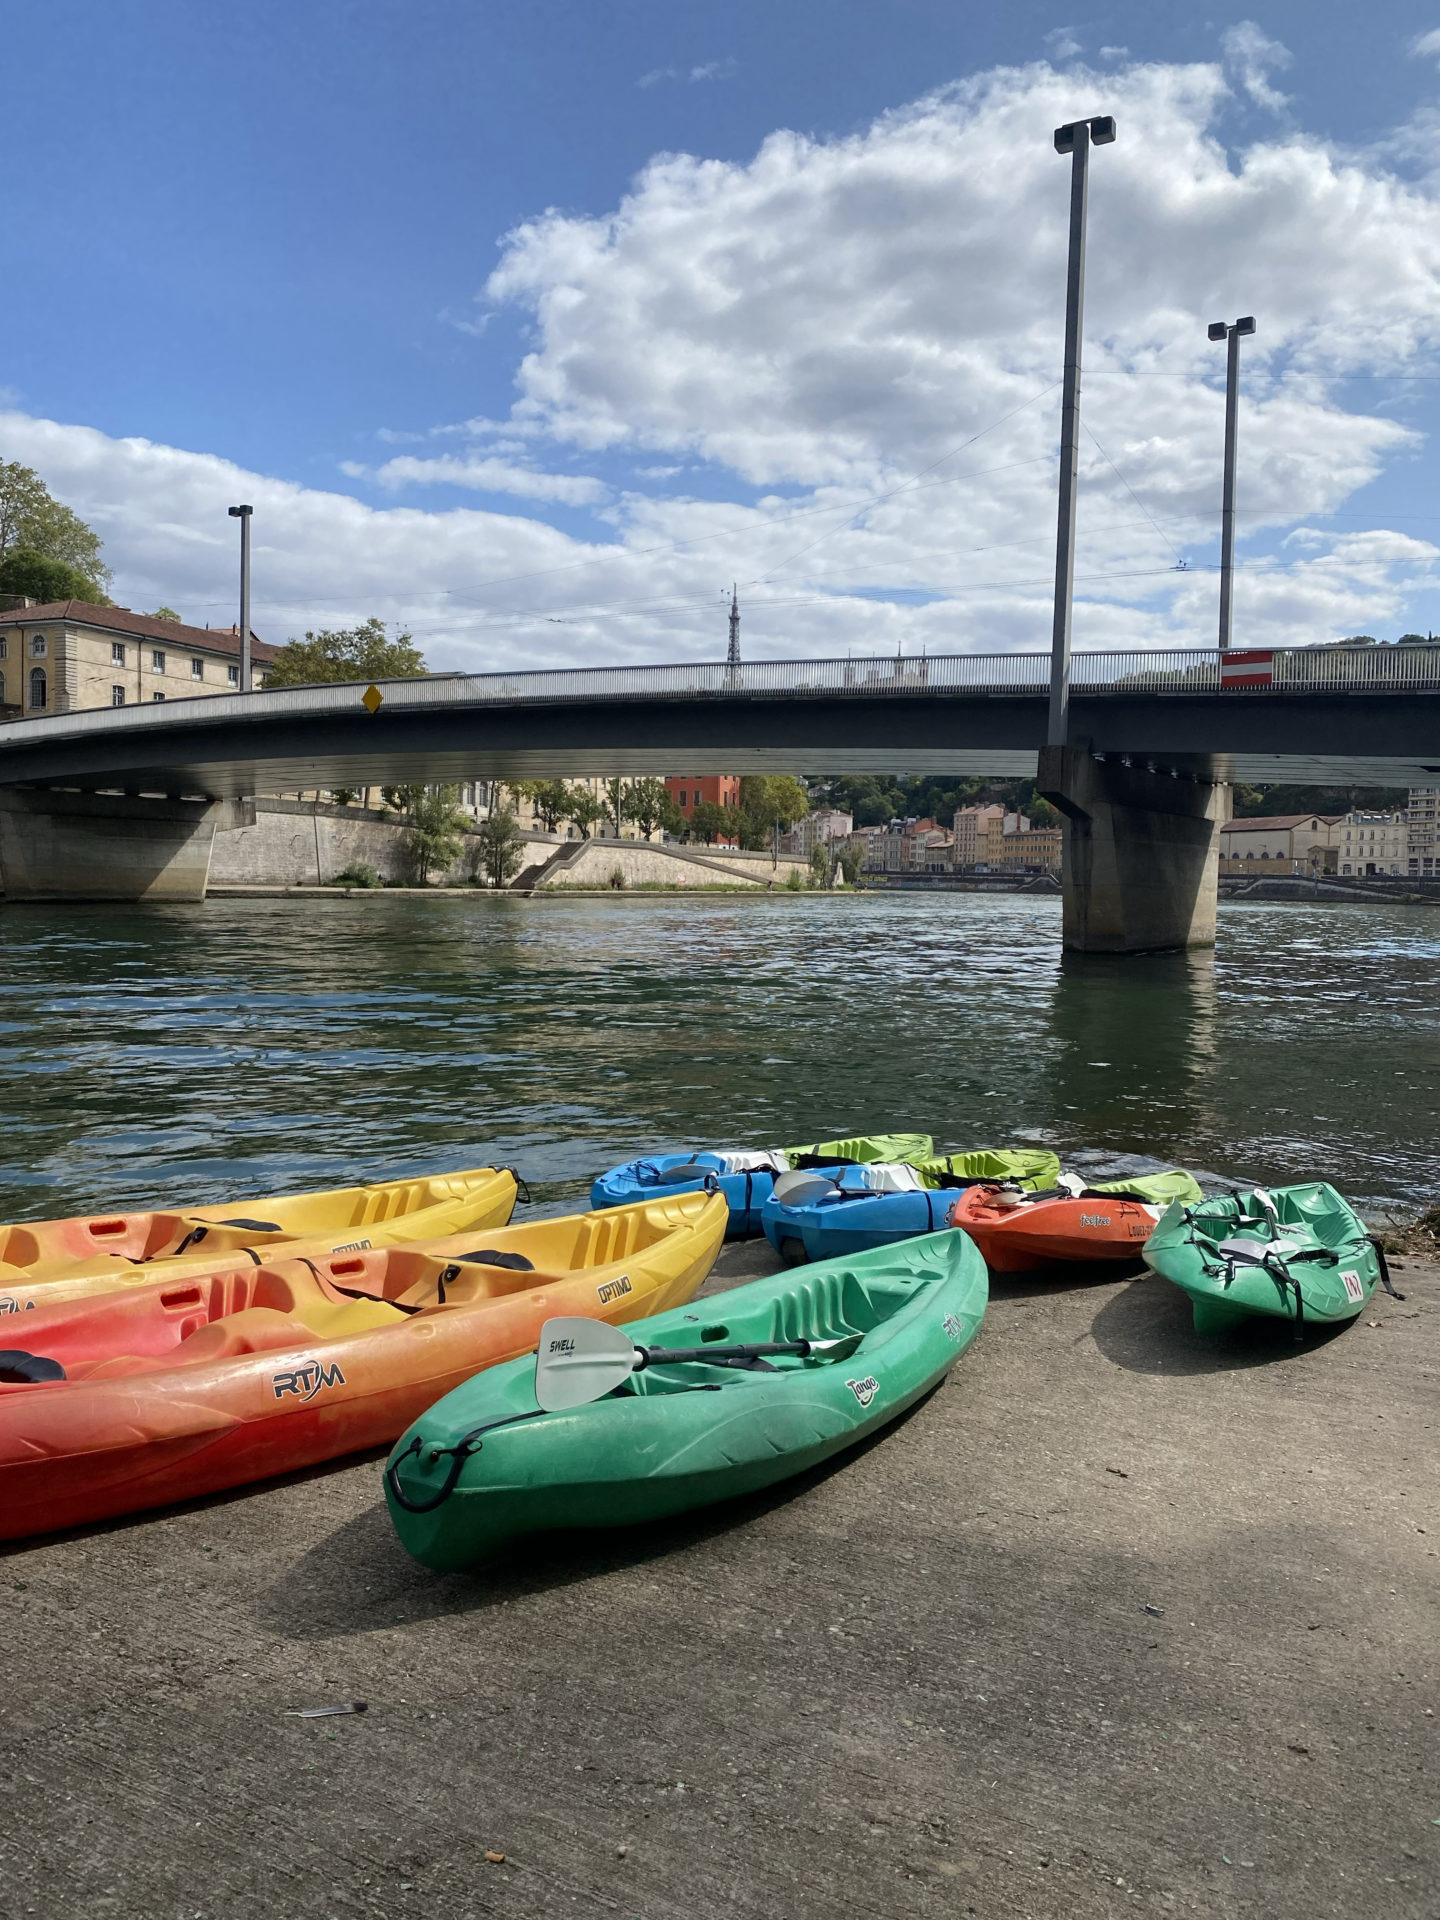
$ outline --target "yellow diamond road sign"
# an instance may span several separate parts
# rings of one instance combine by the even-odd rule
[[[362,697],[362,702],[372,715],[377,712],[383,701],[383,695],[375,685],[371,684]]]

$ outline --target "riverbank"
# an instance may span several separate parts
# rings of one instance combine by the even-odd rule
[[[535,1547],[482,1574],[437,1578],[409,1562],[393,1540],[372,1462],[4,1555],[8,1817],[0,1841],[9,1912],[65,1913],[67,1920],[414,1915],[420,1920],[550,1920],[551,1916],[824,1920],[855,1912],[892,1920],[1111,1920],[1120,1915],[1431,1920],[1440,1894],[1434,1630],[1440,1268],[1397,1262],[1404,1303],[1378,1298],[1350,1329],[1296,1346],[1281,1329],[1201,1341],[1176,1290],[1144,1278],[1077,1285],[998,1280],[984,1330],[941,1390],[860,1455],[792,1487],[653,1530]],[[710,1293],[769,1267],[767,1246],[727,1248]],[[365,1716],[304,1721],[292,1709],[366,1700]]]

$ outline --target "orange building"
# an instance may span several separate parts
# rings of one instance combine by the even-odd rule
[[[688,820],[696,806],[703,801],[725,806],[738,807],[740,802],[740,778],[736,776],[672,776],[666,778],[665,784],[668,794]]]
[[[670,776],[665,779],[666,791],[688,822],[696,808],[702,801],[738,809],[740,802],[740,777],[722,776]],[[720,844],[738,845],[738,839],[727,834]]]

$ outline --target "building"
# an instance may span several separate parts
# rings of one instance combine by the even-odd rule
[[[1407,872],[1408,850],[1408,818],[1406,812],[1350,812],[1339,822],[1336,836],[1337,870],[1340,875],[1402,875]]]
[[[1016,825],[1004,825],[997,833],[993,828],[987,833],[985,863],[992,867],[1029,869],[1059,872],[1062,864],[1063,830],[1059,827],[1037,827],[1021,814]]]
[[[1309,813],[1266,817],[1234,818],[1220,828],[1220,852],[1223,871],[1235,870],[1224,866],[1225,862],[1279,861],[1292,863],[1290,870],[1315,864],[1310,857],[1314,850],[1337,846],[1336,832],[1342,817]]]
[[[835,810],[817,810],[794,824],[781,838],[781,851],[808,859],[817,848],[848,840],[853,830],[853,815]]]
[[[240,640],[237,627],[209,629],[73,600],[18,607],[0,613],[0,704],[15,717],[154,702],[238,690],[240,678]],[[278,650],[256,639],[252,633],[252,657],[257,679]]]
[[[665,783],[667,792],[687,822],[692,818],[695,807],[705,802],[735,809],[740,806],[740,776],[666,776]],[[717,844],[738,846],[738,834],[721,836]]]
[[[1426,787],[1410,790],[1406,813],[1407,873],[1419,877],[1440,877],[1440,787]]]
[[[963,808],[956,811],[953,818],[953,859],[956,868],[970,867],[987,862],[987,836],[992,823],[999,822],[1003,825],[1006,815],[1003,806],[993,805]]]

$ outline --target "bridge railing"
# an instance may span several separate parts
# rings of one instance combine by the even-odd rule
[[[392,710],[604,701],[763,698],[814,695],[876,697],[1039,695],[1049,689],[1050,659],[1048,652],[754,662],[595,667],[492,674],[453,674],[381,683],[384,706]],[[0,724],[0,745],[34,739],[36,729],[69,735],[159,729],[200,720],[262,722],[291,713],[315,718],[354,711],[368,682],[276,689],[41,716]],[[1245,694],[1315,691],[1392,693],[1440,691],[1440,642],[1433,645],[1278,649],[1260,656],[1263,683],[1244,686]],[[1072,661],[1072,693],[1081,696],[1215,693],[1222,690],[1221,656],[1214,648],[1076,653]]]

